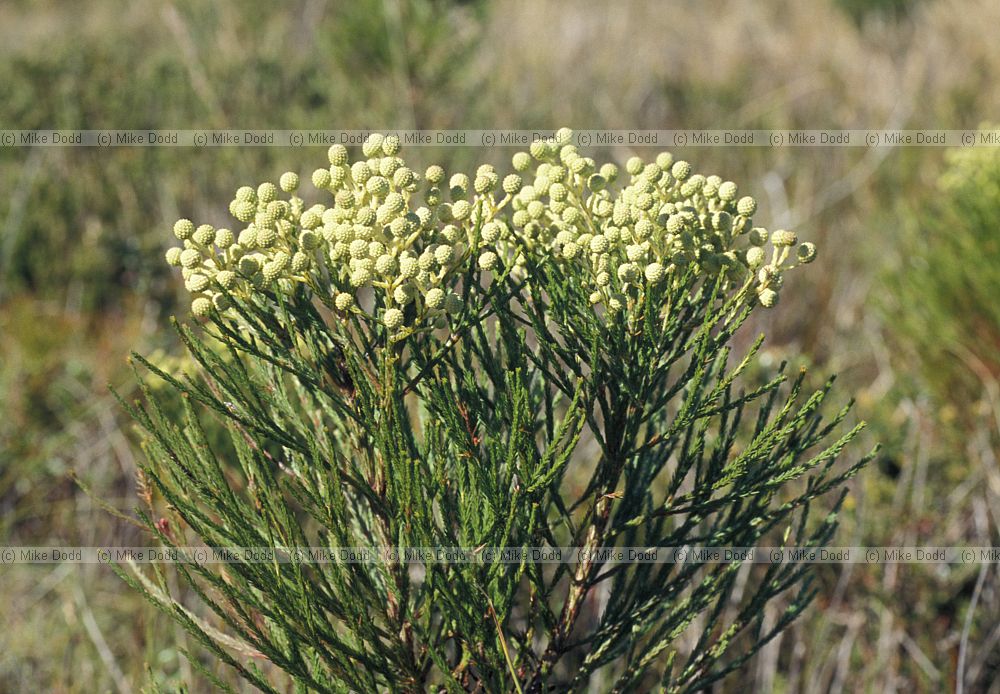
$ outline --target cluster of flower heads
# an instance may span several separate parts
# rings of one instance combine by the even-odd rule
[[[775,305],[792,247],[799,263],[810,263],[816,254],[812,243],[797,244],[796,234],[782,229],[771,234],[751,222],[757,205],[752,197],[739,198],[736,183],[692,173],[690,165],[663,152],[648,164],[635,156],[627,162],[628,184],[613,192],[620,173],[616,164],[598,164],[577,152],[570,129],[562,128],[551,140],[539,140],[512,158],[514,172],[503,178],[489,165],[480,166],[473,178],[461,173],[448,176],[440,166],[431,166],[420,176],[399,157],[399,138],[372,133],[361,147],[364,158],[351,163],[347,148],[336,144],[328,149],[329,166],[312,172],[312,185],[331,194],[331,203],[308,206],[297,195],[299,176],[290,172],[282,175],[277,186],[269,182],[239,189],[228,209],[244,227],[237,232],[179,219],[173,232],[184,245],[167,250],[167,262],[181,268],[196,316],[229,309],[229,295],[245,298],[262,291],[287,291],[302,282],[332,308],[340,312],[359,311],[358,292],[377,291],[378,320],[397,335],[423,327],[442,327],[464,307],[454,288],[473,262],[479,271],[494,272],[526,263],[525,254],[550,255],[578,270],[567,274],[568,281],[582,281],[593,305],[601,305],[609,316],[628,309],[648,287],[678,280],[689,269],[709,275],[726,273],[743,278],[765,308]],[[523,178],[534,168],[529,184]]]
[[[546,246],[567,261],[581,266],[593,304],[603,304],[612,315],[628,307],[645,287],[678,280],[690,269],[710,276],[726,272],[736,278],[751,276],[750,283],[763,307],[775,306],[792,247],[797,246],[796,258],[799,263],[810,263],[817,253],[813,243],[798,244],[796,234],[782,229],[772,233],[751,223],[757,206],[752,196],[739,197],[737,185],[718,176],[693,173],[690,164],[663,151],[651,163],[634,156],[625,165],[629,181],[615,193],[612,187],[620,177],[620,170],[611,162],[598,167],[592,158],[581,156],[571,141],[571,131],[562,129],[552,141],[534,141],[529,154],[517,154],[512,162],[518,171],[526,171],[536,163],[533,182],[523,187],[513,200],[512,224],[529,243]],[[773,247],[769,257],[765,248],[769,240]],[[747,243],[737,242],[744,235]]]

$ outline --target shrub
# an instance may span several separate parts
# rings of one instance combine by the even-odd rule
[[[200,368],[198,377],[174,378],[140,356],[134,358],[182,394],[186,413],[179,419],[164,413],[150,387],[129,409],[145,431],[143,473],[151,489],[142,519],[162,544],[183,546],[189,534],[214,547],[461,547],[752,546],[766,538],[801,546],[825,543],[835,529],[835,513],[808,514],[816,499],[838,488],[868,460],[835,470],[835,460],[860,426],[832,438],[848,409],[826,419],[821,410],[831,384],[806,396],[802,374],[788,381],[783,372],[750,391],[737,385],[764,338],[738,359],[730,359],[729,341],[753,309],[777,304],[785,270],[815,258],[815,248],[791,232],[753,227],[754,201],[717,176],[703,176],[664,152],[651,162],[630,158],[624,171],[581,155],[566,129],[514,156],[508,175],[483,164],[472,177],[431,166],[420,176],[399,157],[399,140],[372,134],[353,163],[346,148],[331,146],[326,164],[309,177],[328,202],[311,205],[298,196],[299,175],[238,190],[229,208],[242,229],[230,231],[180,220],[173,229],[181,243],[166,259],[182,271],[199,327],[176,326]],[[120,574],[176,619],[216,655],[265,692],[277,685],[251,661],[263,657],[303,688],[327,691],[512,690],[582,689],[597,672],[619,692],[662,682],[668,691],[700,690],[734,670],[802,612],[812,596],[805,564],[768,564],[737,589],[738,563],[614,564],[586,550],[576,563],[325,562],[182,564],[179,570],[215,615],[211,620],[170,597],[164,580],[120,569]],[[225,445],[209,446],[203,430],[210,419],[225,423]],[[765,624],[764,608],[780,595],[788,604],[778,618]],[[176,522],[156,521],[154,491]]]
[[[949,405],[954,415],[967,419],[983,396],[983,384],[995,384],[1000,374],[1000,359],[996,349],[1000,342],[1000,307],[994,299],[1000,291],[1000,275],[995,266],[1000,253],[1000,240],[996,232],[1000,217],[1000,157],[992,146],[949,150],[946,154],[946,167],[931,192],[920,204],[902,209],[903,229],[899,246],[899,263],[887,276],[883,302],[885,313],[893,317],[891,334],[901,355],[919,367],[918,378],[927,385],[939,404]]]

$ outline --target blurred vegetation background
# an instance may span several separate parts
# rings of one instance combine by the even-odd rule
[[[95,0],[89,3],[8,0],[0,6],[0,128],[543,128],[971,128],[996,115],[1000,104],[1000,5],[988,0],[911,0],[726,3],[500,1],[298,0],[289,3]],[[840,545],[997,545],[1000,503],[1000,150],[981,149],[955,154],[936,148],[689,148],[678,152],[702,169],[723,172],[756,197],[768,226],[793,228],[821,248],[815,271],[790,275],[780,307],[745,333],[768,332],[768,360],[787,359],[840,375],[840,393],[858,395],[857,415],[886,446],[878,461],[855,480],[839,538]],[[187,310],[178,303],[180,284],[161,259],[176,217],[222,224],[233,189],[291,169],[307,176],[324,153],[276,148],[16,148],[0,148],[0,543],[96,544],[144,540],[79,490],[72,473],[123,512],[137,505],[131,428],[106,390],[108,382],[128,391],[127,351],[178,353],[165,318]],[[756,691],[946,691],[963,671],[967,691],[1000,691],[1000,582],[996,566],[822,566],[820,598],[808,616],[768,646],[724,692],[749,685]],[[193,645],[103,567],[10,566],[0,569],[0,691],[137,691],[147,686],[210,688],[180,653]],[[438,161],[452,167],[506,162],[513,150],[420,148],[407,155],[419,166]],[[619,149],[601,154],[619,159],[650,152]]]

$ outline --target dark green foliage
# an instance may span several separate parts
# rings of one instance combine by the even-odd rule
[[[787,383],[784,373],[749,393],[737,385],[760,342],[737,362],[727,344],[751,309],[723,276],[706,280],[692,272],[668,289],[649,291],[636,319],[608,319],[595,313],[572,270],[543,255],[530,260],[524,275],[496,277],[488,289],[472,270],[464,282],[466,311],[450,334],[418,333],[394,343],[376,321],[331,315],[302,290],[237,303],[239,319],[216,317],[205,327],[228,351],[210,348],[192,328],[177,327],[204,375],[178,381],[137,355],[136,359],[171,384],[187,403],[182,420],[165,415],[151,389],[129,408],[146,432],[144,475],[180,523],[168,533],[143,511],[142,518],[163,544],[251,547],[355,546],[454,547],[754,545],[764,539],[801,546],[825,544],[835,529],[834,515],[810,518],[814,500],[838,487],[868,459],[838,471],[833,463],[857,429],[834,437],[847,409],[826,421],[820,411],[830,386],[806,395],[801,374]],[[264,691],[276,691],[254,661],[268,660],[306,690],[338,691],[584,690],[599,669],[616,692],[650,688],[659,681],[667,691],[697,691],[735,669],[800,613],[812,597],[806,565],[774,565],[752,570],[748,585],[734,594],[740,564],[608,564],[587,559],[576,564],[432,563],[420,569],[401,563],[232,563],[222,567],[185,564],[179,570],[215,614],[216,627],[170,599],[162,583],[121,570],[121,575],[174,617],[203,645]],[[221,421],[229,434],[226,446],[209,447],[203,430],[210,418]],[[786,610],[765,627],[764,605],[788,593]]]

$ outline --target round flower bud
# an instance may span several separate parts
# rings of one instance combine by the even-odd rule
[[[333,237],[337,243],[348,244],[355,239],[354,226],[345,222],[334,227]]]
[[[390,191],[390,185],[387,179],[379,175],[370,178],[366,183],[366,188],[370,194],[379,197],[385,196]]]
[[[765,259],[765,253],[764,249],[758,246],[754,246],[747,250],[746,255],[747,266],[752,269],[756,269],[762,265]]]
[[[268,261],[270,262],[265,262],[261,270],[264,278],[265,282],[269,283],[278,279],[281,274],[283,269],[282,264],[274,261]]]
[[[814,244],[809,242],[804,242],[797,248],[797,257],[800,263],[807,264],[812,262],[816,256],[816,248]]]
[[[652,284],[656,284],[662,281],[666,274],[665,268],[659,263],[653,262],[646,266],[644,273],[648,282]]]
[[[397,158],[388,156],[380,159],[378,166],[378,173],[389,180],[398,168],[402,165],[402,160]]]
[[[605,235],[597,235],[592,238],[589,243],[590,251],[593,253],[603,253],[607,251],[610,245],[609,241]]]
[[[291,268],[293,272],[300,273],[308,269],[311,263],[309,256],[305,252],[299,251],[292,256],[291,263]]]
[[[261,268],[258,262],[255,258],[248,256],[243,256],[238,263],[238,270],[245,276],[252,276]]]
[[[474,179],[473,188],[477,194],[482,195],[490,191],[493,187],[494,183],[492,178],[487,176],[478,176]]]
[[[529,149],[530,155],[536,159],[541,160],[545,158],[549,155],[549,148],[547,143],[543,140],[535,140],[530,143]]]
[[[408,223],[405,217],[396,217],[388,224],[390,233],[395,238],[403,238],[408,232]]]
[[[300,247],[306,250],[311,250],[316,248],[320,243],[320,236],[313,230],[306,229],[299,234],[298,243]]]
[[[390,213],[395,215],[401,212],[405,208],[406,204],[404,198],[399,193],[391,192],[386,197],[384,204]]]
[[[564,184],[556,182],[551,184],[548,190],[548,194],[551,199],[557,201],[564,201],[567,199],[569,192]]]
[[[767,308],[772,308],[777,304],[779,296],[775,290],[768,288],[766,288],[759,291],[758,296],[761,305]]]
[[[525,210],[516,210],[510,219],[515,227],[522,228],[532,220],[531,215]]]
[[[257,189],[257,199],[262,203],[268,203],[275,200],[277,196],[277,189],[272,182],[262,182]]]
[[[679,181],[685,181],[691,174],[691,167],[689,163],[683,160],[679,160],[673,164],[670,171],[672,176]]]
[[[736,199],[738,188],[734,182],[730,181],[726,181],[719,186],[718,195],[721,200],[725,202],[730,202]]]
[[[512,165],[515,171],[522,172],[526,171],[531,165],[531,156],[525,152],[516,152],[512,158]]]
[[[183,241],[189,239],[195,232],[195,226],[189,219],[180,219],[173,225],[173,232],[176,238]]]
[[[560,183],[566,180],[567,174],[567,170],[564,166],[558,165],[550,165],[545,169],[544,177],[550,181],[556,183]]]
[[[208,288],[210,281],[205,275],[195,273],[191,275],[187,280],[185,285],[189,292],[196,293],[201,292]]]
[[[660,170],[665,172],[670,171],[673,161],[673,156],[668,152],[660,152],[657,156],[655,161]]]
[[[181,261],[182,249],[178,247],[171,247],[166,251],[165,258],[167,263],[172,266],[181,266]]]
[[[468,177],[463,174],[454,174],[449,181],[449,193],[453,201],[454,200],[458,200],[467,194],[469,182]]]
[[[335,204],[340,207],[347,209],[351,209],[356,205],[356,200],[353,192],[345,189],[337,192],[335,199]]]
[[[192,313],[196,316],[204,317],[209,315],[213,307],[212,301],[204,297],[198,297],[193,300],[191,306]]]
[[[602,295],[599,291],[595,291],[589,294],[589,300],[591,304],[595,304],[599,303],[602,299]]]
[[[737,213],[745,217],[751,217],[756,212],[757,204],[754,198],[749,196],[745,196],[737,202]]]
[[[450,293],[445,297],[444,308],[447,313],[453,315],[461,312],[463,304],[461,299],[456,293]]]
[[[274,229],[268,228],[258,228],[256,231],[256,244],[263,248],[267,248],[274,244],[277,239],[277,233]]]
[[[645,165],[641,158],[634,156],[627,160],[626,165],[626,171],[633,176],[637,176],[643,169]]]
[[[362,151],[365,157],[374,157],[381,152],[381,150],[384,138],[381,133],[370,133],[362,145]]]
[[[595,279],[597,285],[602,287],[606,287],[610,284],[611,278],[609,272],[603,271],[598,273]]]
[[[368,242],[363,239],[355,239],[350,244],[349,248],[350,256],[355,259],[360,259],[368,256]]]
[[[641,259],[646,253],[646,249],[640,244],[631,244],[626,247],[626,256],[630,262],[635,262]]]
[[[497,254],[491,251],[485,251],[478,257],[478,265],[482,270],[489,271],[493,270],[497,266],[499,258],[498,258]]]
[[[376,220],[376,212],[371,208],[366,206],[359,209],[355,215],[355,221],[357,225],[366,226],[370,226],[374,224]]]
[[[388,308],[383,315],[383,323],[390,331],[394,331],[402,326],[404,318],[402,311],[396,308]]]
[[[680,214],[674,214],[669,216],[666,226],[668,232],[672,234],[678,234],[683,231],[685,224],[684,217]]]
[[[318,168],[313,173],[311,179],[313,184],[317,189],[324,190],[329,188],[332,182],[332,177],[329,170],[325,168]]]
[[[413,171],[406,167],[400,167],[393,175],[393,184],[400,189],[404,189],[414,183],[415,179],[415,175]]]
[[[242,222],[247,223],[253,220],[256,212],[256,204],[245,201],[233,200],[229,206],[229,210],[233,217]]]
[[[453,247],[447,244],[441,244],[435,249],[434,254],[435,261],[442,266],[447,265],[454,257],[454,252]]]
[[[445,294],[442,289],[435,287],[427,291],[424,297],[424,300],[427,307],[431,309],[440,309],[445,304]]]
[[[435,258],[434,253],[429,250],[425,250],[417,259],[419,269],[425,271],[429,271],[433,269],[435,264]]]
[[[457,220],[464,220],[471,214],[472,208],[471,204],[465,200],[458,200],[452,204],[451,209],[452,216]]]
[[[653,233],[655,229],[654,223],[644,217],[636,222],[634,229],[633,237],[638,240],[648,239]]]
[[[300,219],[301,226],[305,229],[312,230],[322,226],[322,217],[314,210],[310,209],[303,213]]]
[[[236,191],[235,198],[237,201],[244,202],[257,203],[257,198],[254,189],[249,186],[242,186]]]
[[[353,271],[350,276],[350,282],[353,287],[361,287],[369,284],[372,279],[372,272],[368,269],[364,267],[359,267]]]
[[[573,259],[579,254],[580,250],[580,246],[574,242],[569,242],[563,245],[562,252],[563,256],[568,259]]]
[[[224,289],[232,289],[235,285],[237,278],[236,274],[229,270],[223,270],[216,274],[215,279]]]
[[[437,165],[430,165],[425,172],[424,177],[431,185],[438,185],[444,180],[445,172],[441,166]]]
[[[605,163],[600,168],[599,174],[610,183],[614,182],[618,178],[619,172],[618,167],[612,163]]]
[[[638,276],[638,266],[633,262],[629,262],[623,264],[618,267],[617,272],[618,278],[623,282],[634,282]]]
[[[503,181],[502,186],[505,193],[513,195],[519,192],[522,187],[522,178],[517,174],[513,173],[506,176]]]
[[[603,176],[599,174],[593,174],[588,178],[587,183],[588,189],[594,192],[598,192],[606,188],[607,184],[607,179]]]
[[[330,164],[339,167],[345,165],[348,160],[348,152],[345,146],[341,144],[333,144],[328,150],[327,154]]]
[[[555,237],[555,242],[562,245],[569,243],[574,241],[576,237],[571,231],[564,229],[558,232]]]
[[[193,268],[199,265],[202,258],[200,253],[195,249],[185,249],[179,256],[179,260],[181,265],[186,268]]]
[[[481,231],[481,235],[484,242],[491,244],[495,243],[499,238],[501,234],[501,229],[498,223],[491,221],[484,225]]]
[[[279,185],[284,192],[289,193],[293,192],[299,187],[299,178],[297,174],[293,172],[284,172],[279,179]]]
[[[797,241],[797,236],[794,232],[786,230],[775,230],[771,236],[771,241],[774,246],[783,247],[789,247],[794,245]]]
[[[399,263],[399,267],[400,275],[405,278],[414,278],[420,269],[416,259],[409,256],[400,258]]]
[[[216,246],[220,248],[226,249],[233,245],[235,241],[233,234],[229,229],[222,228],[215,231],[214,238],[213,240]]]
[[[364,184],[372,175],[367,165],[364,161],[356,161],[351,167],[351,175],[355,182],[360,185]]]
[[[335,306],[339,311],[346,311],[352,307],[354,303],[354,297],[351,293],[342,292],[337,294],[334,300]]]
[[[399,137],[395,135],[388,135],[383,139],[382,146],[382,150],[386,156],[391,157],[395,156],[401,150],[401,145]]]
[[[395,258],[392,255],[386,254],[378,256],[375,262],[375,269],[378,274],[386,276],[394,274],[397,268],[397,263]]]
[[[404,307],[413,301],[415,289],[412,284],[407,283],[396,287],[393,292],[393,298],[396,303]]]
[[[767,230],[761,227],[756,227],[751,230],[748,239],[751,245],[756,246],[762,246],[767,243],[768,235]]]

